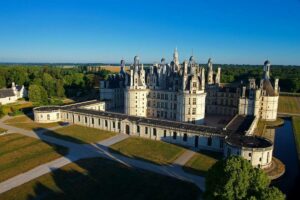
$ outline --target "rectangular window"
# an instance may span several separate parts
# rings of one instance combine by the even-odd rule
[[[108,127],[108,123],[106,119],[105,122],[105,127]]]
[[[78,114],[78,120],[80,123],[80,116]]]
[[[148,127],[145,127],[145,134],[148,134]]]
[[[115,128],[115,122],[113,122],[113,128]]]
[[[192,123],[195,124],[195,118],[192,118]]]
[[[177,133],[175,132],[173,132],[173,138],[175,141],[177,137]]]
[[[187,141],[187,134],[185,133],[183,137],[183,141]]]
[[[156,128],[153,128],[153,135],[156,136],[157,135],[156,130]]]
[[[211,146],[212,144],[212,138],[210,137],[208,138],[207,139],[207,146]]]
[[[192,110],[192,114],[195,115],[196,113],[196,108],[193,108]]]
[[[98,119],[98,124],[100,127],[100,119]]]
[[[196,98],[193,98],[193,105],[196,105]]]
[[[92,118],[92,124],[94,124],[94,118]]]
[[[87,117],[85,117],[85,123],[87,123]]]
[[[164,138],[166,138],[167,132],[168,131],[164,130]]]
[[[196,88],[197,87],[197,83],[195,82],[193,82],[193,87]]]
[[[122,128],[121,127],[121,123],[119,121],[118,123],[118,129]]]
[[[137,133],[140,133],[140,126],[137,125]]]

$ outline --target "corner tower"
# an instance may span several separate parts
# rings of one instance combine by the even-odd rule
[[[147,113],[147,100],[148,90],[146,86],[145,77],[145,71],[143,67],[143,64],[140,64],[139,57],[135,55],[133,65],[131,66],[130,73],[127,77],[126,87],[124,95],[125,107],[125,113],[129,115],[146,117]]]
[[[178,101],[179,106],[178,111],[179,115],[177,120],[180,121],[190,122],[196,124],[203,124],[205,115],[205,101],[206,97],[205,88],[205,69],[197,64],[192,56],[191,57],[188,64],[185,61],[183,65],[182,84],[182,88],[180,89]]]

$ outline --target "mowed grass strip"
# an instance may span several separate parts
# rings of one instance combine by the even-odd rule
[[[8,200],[12,199],[16,200],[35,199],[61,199],[65,200],[82,199],[96,200],[101,199],[144,200],[154,200],[158,199],[171,200],[182,200],[197,199],[200,193],[197,187],[193,184],[169,177],[125,166],[123,164],[102,158],[94,158],[81,160],[74,163],[69,164],[51,173],[44,175],[21,186],[4,193],[0,195],[0,200]]]
[[[67,153],[67,148],[55,145],[51,145],[37,139],[17,134],[13,133],[15,134],[11,134],[0,136],[0,182],[27,171],[33,168],[42,164],[58,158]]]
[[[34,122],[31,118],[25,115],[21,115],[23,116],[18,116],[4,121],[4,123],[8,125],[13,126],[20,128],[22,128],[28,130],[35,130],[43,128],[50,128],[58,126],[60,126],[61,125],[57,122],[51,123],[38,123]]]
[[[218,160],[222,158],[222,154],[221,153],[205,151],[200,151],[202,152],[197,152],[183,167],[183,169],[187,172],[202,176],[205,176],[207,172]]]
[[[57,129],[54,131],[48,131],[43,134],[50,136],[69,141],[81,144],[86,143],[90,143],[100,141],[116,135],[116,133],[99,129],[98,129],[87,127],[76,125],[73,125],[69,126]]]
[[[110,150],[113,152],[119,153],[127,156],[133,158],[141,159],[149,162],[153,162],[153,163],[162,165],[166,164],[170,164],[184,152],[185,150],[184,148],[171,144],[160,141],[150,140],[151,139],[146,139],[135,137],[131,137],[124,140],[122,141],[111,146],[110,145]]]
[[[295,137],[296,145],[298,153],[298,158],[300,161],[300,117],[292,117],[293,129]]]
[[[281,96],[280,95],[279,100],[278,112],[291,113],[299,114],[300,112],[300,97],[286,96]]]

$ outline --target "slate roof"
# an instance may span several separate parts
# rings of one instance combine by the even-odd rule
[[[10,88],[6,88],[4,89],[0,89],[0,98],[12,97],[15,96],[15,95],[12,89]]]
[[[257,148],[267,148],[272,146],[273,144],[271,141],[265,138],[257,136],[245,136],[236,134],[232,134],[226,138],[226,142],[230,144],[231,145],[239,147]]]
[[[275,93],[272,85],[269,79],[265,79],[263,82],[263,89],[267,92],[265,93],[269,96],[275,96]]]

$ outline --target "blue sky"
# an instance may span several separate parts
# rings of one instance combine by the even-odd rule
[[[134,55],[139,55],[143,63],[157,62],[164,56],[169,62],[172,58],[173,49],[177,46],[181,62],[193,53],[198,62],[205,63],[210,56],[215,63],[262,64],[265,59],[270,59],[273,64],[295,64],[300,65],[300,0],[186,0],[182,1],[152,0],[145,1],[139,0],[81,0],[0,0],[0,62],[118,62],[123,57],[128,64],[132,62]]]

